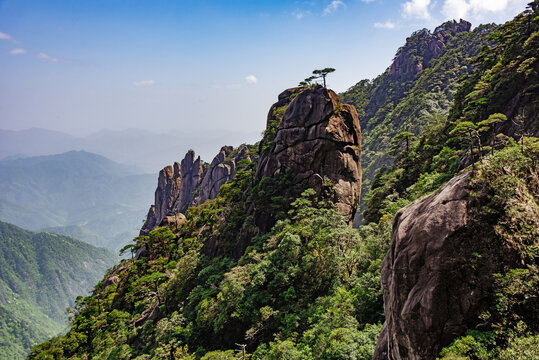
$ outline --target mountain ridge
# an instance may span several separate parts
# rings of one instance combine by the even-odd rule
[[[65,312],[66,307],[73,306],[76,296],[84,296],[101,277],[106,269],[119,260],[109,250],[97,248],[76,239],[45,232],[34,233],[4,222],[0,222],[0,266],[2,270],[0,274],[0,332],[3,340],[0,345],[0,352],[11,359],[22,359],[35,344],[64,330],[67,319]],[[19,338],[13,335],[19,333]]]

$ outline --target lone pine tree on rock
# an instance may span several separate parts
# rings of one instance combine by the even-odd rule
[[[325,89],[326,87],[326,76],[330,73],[334,72],[336,70],[333,68],[328,68],[330,67],[326,68],[312,71],[314,72],[312,73],[318,77],[322,77],[323,81],[323,85]]]

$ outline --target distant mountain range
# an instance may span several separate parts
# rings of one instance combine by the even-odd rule
[[[2,359],[24,359],[32,346],[64,330],[67,324],[66,306],[74,306],[76,296],[87,294],[110,266],[114,265],[119,259],[109,250],[95,247],[72,238],[46,232],[34,233],[0,221],[0,354]]]
[[[0,219],[31,230],[46,230],[76,237],[91,244],[117,250],[130,241],[137,235],[149,206],[153,201],[153,191],[156,175],[142,174],[133,167],[114,162],[102,156],[82,151],[72,151],[57,155],[42,156],[0,161]]]
[[[25,130],[16,131],[8,130],[0,130],[0,159],[9,160],[31,156],[58,154],[72,150],[83,150],[101,155],[120,163],[136,166],[142,172],[157,173],[164,165],[178,160],[191,148],[195,149],[205,161],[210,161],[219,150],[223,142],[229,142],[229,145],[238,145],[245,142],[256,142],[261,134],[254,132],[208,131],[197,133],[184,133],[177,131],[158,133],[140,129],[128,129],[120,131],[103,130],[85,137],[77,137],[60,132],[39,128],[32,128]]]

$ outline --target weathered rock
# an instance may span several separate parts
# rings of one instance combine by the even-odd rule
[[[160,226],[167,226],[173,230],[174,232],[178,231],[181,227],[181,226],[185,224],[186,220],[186,216],[180,213],[176,214],[167,216],[166,215],[159,225]]]
[[[406,45],[400,49],[390,67],[389,74],[399,76],[412,77],[422,71],[430,65],[431,60],[437,58],[451,37],[455,36],[457,33],[470,31],[471,23],[461,19],[458,23],[454,20],[446,22],[435,29],[433,33],[425,29],[419,31],[413,34],[407,41]],[[423,46],[419,46],[416,42],[420,42]],[[418,47],[421,50],[417,52]]]
[[[249,158],[247,146],[243,145],[236,150],[235,155],[231,157],[234,152],[234,148],[231,146],[226,146],[222,147],[218,155],[213,160],[198,188],[198,194],[194,197],[193,206],[197,206],[203,203],[209,199],[213,199],[218,195],[220,187],[226,182],[235,177],[236,173],[236,169],[239,161],[245,159]]]
[[[167,166],[159,172],[158,185],[155,194],[154,205],[151,206],[147,216],[147,219],[141,230],[141,235],[147,235],[151,229],[152,229],[161,222],[164,217],[167,216],[174,205],[182,187],[182,183],[180,166],[177,162],[172,166]]]
[[[267,150],[260,155],[256,175],[257,180],[267,177],[274,178],[288,170],[292,180],[291,188],[303,182],[319,190],[324,179],[330,180],[334,185],[336,196],[335,202],[339,210],[350,219],[353,219],[357,206],[361,189],[361,177],[360,154],[361,133],[356,111],[353,106],[340,103],[336,94],[331,90],[319,86],[304,90],[292,99],[285,110],[275,135]],[[274,110],[286,105],[290,95],[298,89],[290,89],[280,94],[278,102],[271,108]],[[268,126],[272,126],[271,121],[275,121],[275,111],[270,110],[268,118]]]
[[[181,163],[175,163],[173,167],[168,166],[161,170],[158,180],[158,186],[155,192],[155,204],[150,207],[146,221],[140,232],[141,235],[148,235],[151,230],[159,226],[170,226],[175,232],[185,221],[185,214],[190,206],[197,206],[208,200],[216,197],[221,186],[236,175],[238,162],[243,159],[249,159],[249,152],[247,146],[243,145],[236,149],[230,146],[224,146],[209,167],[204,165],[200,158],[195,156],[194,150],[188,151]]]
[[[178,212],[185,213],[188,207],[193,203],[195,192],[203,178],[205,170],[201,161],[200,156],[195,159],[195,154],[193,150],[190,150],[181,162],[181,176],[182,184],[180,193],[178,197],[174,206],[174,213]]]
[[[395,215],[390,248],[382,264],[382,282],[386,320],[376,348],[374,359],[435,359],[442,348],[469,329],[479,325],[478,314],[487,309],[492,300],[493,273],[503,272],[504,266],[520,264],[517,249],[498,241],[486,219],[477,220],[471,214],[470,210],[480,200],[471,198],[468,182],[470,171],[453,178],[437,192],[402,209]]]

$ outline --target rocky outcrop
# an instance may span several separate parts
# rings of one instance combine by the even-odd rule
[[[226,146],[222,147],[218,155],[213,160],[206,172],[204,174],[203,179],[198,188],[198,192],[193,201],[193,205],[197,206],[209,199],[215,198],[218,194],[220,187],[226,182],[235,177],[237,169],[238,162],[245,159],[249,159],[248,149],[244,144],[237,149],[235,149],[231,146]]]
[[[205,169],[200,158],[200,156],[195,158],[195,154],[193,150],[190,150],[181,162],[181,178],[182,184],[179,196],[175,201],[174,207],[172,213],[185,213],[187,209],[192,203],[194,199],[194,194],[200,183],[202,178],[203,178]]]
[[[487,198],[487,193],[479,191],[479,198],[470,195],[469,177],[471,173],[467,172],[455,177],[435,193],[402,209],[395,215],[390,248],[382,264],[382,283],[386,320],[376,348],[374,359],[435,359],[442,348],[469,329],[478,329],[482,326],[477,314],[487,309],[492,300],[493,273],[504,272],[506,266],[514,267],[521,263],[518,253],[518,246],[499,240],[494,231],[491,218],[476,218],[477,209],[481,208],[481,198]]]
[[[149,231],[159,225],[165,216],[167,216],[173,208],[181,190],[181,185],[182,187],[180,164],[176,162],[173,166],[167,166],[160,171],[158,178],[158,184],[155,195],[154,205],[151,206],[148,212],[146,221],[141,230],[141,235],[147,235]]]
[[[236,175],[236,168],[239,161],[245,159],[249,159],[249,152],[247,146],[243,145],[236,149],[230,146],[224,146],[209,166],[203,164],[200,157],[196,157],[193,150],[188,151],[181,163],[176,162],[173,166],[167,166],[159,172],[158,184],[155,194],[155,203],[151,206],[144,224],[140,232],[141,235],[148,235],[151,230],[159,226],[169,226],[177,230],[185,221],[185,217],[179,214],[185,214],[190,206],[197,206],[208,200],[216,197],[221,186]]]
[[[333,91],[319,86],[302,91],[290,100],[291,95],[299,89],[289,89],[281,94],[277,103],[273,105],[268,118],[268,129],[275,127],[276,131],[273,135],[266,130],[266,136],[262,143],[266,142],[266,149],[262,149],[256,172],[256,179],[267,177],[275,178],[288,171],[291,183],[290,190],[302,183],[321,192],[323,183],[329,181],[334,186],[335,196],[334,202],[340,211],[351,220],[355,214],[361,190],[361,172],[360,157],[361,135],[357,113],[353,106],[340,103],[337,95]],[[287,106],[279,123],[273,123],[279,120],[278,110]],[[300,194],[286,194],[292,198]],[[269,144],[267,137],[272,138]]]
[[[420,30],[407,39],[406,45],[401,48],[397,54],[389,70],[389,74],[396,76],[413,77],[420,72],[429,67],[431,60],[438,57],[449,40],[458,33],[471,31],[471,23],[461,19],[458,23],[454,20],[446,22],[435,29],[433,33],[426,29]]]

